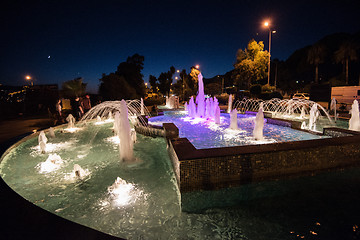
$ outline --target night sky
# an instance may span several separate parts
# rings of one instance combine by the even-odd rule
[[[0,83],[7,85],[26,85],[25,76],[30,74],[34,79],[34,84],[48,84],[57,83],[61,87],[62,82],[82,76],[90,92],[96,92],[102,73],[114,72],[119,63],[126,61],[127,57],[137,53],[145,57],[143,74],[146,82],[150,74],[158,77],[161,72],[167,72],[172,65],[177,69],[185,69],[189,72],[191,66],[199,64],[204,77],[209,78],[232,70],[237,49],[244,49],[249,41],[253,38],[257,41],[264,41],[265,49],[268,49],[268,30],[261,26],[265,20],[270,19],[272,29],[278,31],[272,35],[271,53],[273,58],[285,60],[296,50],[316,42],[326,35],[341,32],[354,33],[360,30],[360,4],[358,0],[350,1],[345,0],[309,1],[229,1],[225,0],[213,1],[154,1],[120,1],[90,1],[60,1],[25,1],[7,0],[1,4],[0,17],[1,35]]]

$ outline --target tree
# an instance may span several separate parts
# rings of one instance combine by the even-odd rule
[[[213,83],[210,83],[206,85],[205,86],[205,92],[210,95],[213,96],[221,94],[221,83],[216,83],[217,82]]]
[[[190,74],[189,74],[193,82],[196,83],[198,82],[198,76],[200,73],[199,69],[195,68],[197,67],[192,66],[191,69]]]
[[[145,93],[145,86],[142,73],[144,57],[138,54],[134,54],[133,56],[127,58],[126,62],[123,62],[119,64],[115,73],[110,73],[109,75],[103,74],[101,79],[98,80],[101,82],[99,89],[99,92],[103,95],[105,99],[112,100],[130,99],[134,99],[144,97]]]
[[[87,84],[85,83],[83,83],[83,78],[79,77],[72,80],[67,81],[62,84],[62,88],[64,96],[69,97],[79,97],[83,95],[85,93]]]
[[[169,71],[167,72],[162,72],[158,78],[159,83],[158,87],[160,92],[164,95],[167,95],[170,91],[171,85],[173,80],[172,77],[175,72],[175,68],[172,66],[171,66]]]
[[[187,74],[185,69],[183,69],[180,73],[180,77],[183,82],[183,91],[182,96],[183,94],[183,99],[184,101],[188,99],[193,95],[196,94],[195,83],[190,75],[191,74]]]
[[[325,54],[325,48],[322,44],[316,43],[310,48],[308,52],[307,61],[311,64],[315,66],[315,83],[318,84],[319,82],[318,72],[319,64],[320,64],[324,62]]]
[[[99,80],[102,82],[99,88],[99,92],[105,100],[112,100],[131,99],[135,99],[137,95],[135,89],[129,85],[123,76],[120,76],[114,73],[111,73],[107,75],[103,74],[101,79]]]
[[[335,60],[337,63],[341,63],[346,66],[345,67],[345,84],[348,85],[349,81],[349,61],[356,61],[357,59],[357,50],[359,49],[359,45],[353,40],[352,39],[348,39],[341,44],[339,48],[335,53]]]
[[[157,92],[158,83],[156,82],[158,81],[156,77],[152,75],[149,75],[149,81],[151,88],[151,89],[153,92]]]
[[[120,75],[118,76],[123,76],[125,80],[131,87],[135,89],[137,95],[136,98],[144,97],[145,93],[145,86],[143,78],[143,74],[141,72],[143,69],[144,56],[142,56],[138,54],[134,54],[133,56],[127,58],[127,61],[125,62],[120,63],[115,74]]]
[[[250,85],[256,83],[260,80],[265,78],[267,75],[267,70],[269,58],[269,53],[266,51],[264,51],[264,45],[262,41],[257,42],[253,39],[249,41],[246,50],[238,49],[236,56],[236,63],[234,64],[234,68],[233,77],[235,85],[242,89],[244,88],[249,89]]]

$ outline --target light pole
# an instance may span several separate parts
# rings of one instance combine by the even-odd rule
[[[268,84],[270,87],[270,69],[271,53],[271,35],[272,33],[276,33],[276,31],[270,29],[270,25],[268,21],[267,20],[264,24],[264,26],[268,28],[269,32],[269,54],[268,69]]]
[[[28,75],[24,78],[29,81],[30,81],[31,85],[32,87],[33,85],[32,77]]]

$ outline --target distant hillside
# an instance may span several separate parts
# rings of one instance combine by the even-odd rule
[[[285,61],[280,61],[276,59],[272,59],[271,66],[271,85],[274,85],[275,77],[276,74],[277,87],[287,91],[291,91],[303,89],[305,91],[309,91],[310,85],[314,83],[315,75],[315,67],[308,62],[308,53],[312,46],[310,45],[297,50]],[[324,49],[324,57],[323,62],[319,66],[319,84],[330,84],[331,86],[344,85],[345,83],[345,66],[341,63],[336,63],[335,58],[335,53],[345,41],[352,39],[360,47],[360,31],[354,34],[344,33],[337,33],[326,36],[313,44],[320,44]],[[360,78],[360,52],[358,48],[357,53],[357,60],[349,62],[349,85],[358,85]],[[221,79],[224,78],[224,83],[225,87],[233,86],[232,74],[232,70],[222,75],[214,76],[214,78],[204,79],[205,84],[217,82],[221,83]]]

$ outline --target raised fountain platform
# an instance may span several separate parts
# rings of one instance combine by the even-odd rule
[[[168,138],[169,152],[180,190],[181,193],[199,190],[212,190],[242,185],[248,183],[266,180],[272,180],[297,176],[313,174],[331,169],[336,169],[360,164],[360,133],[338,128],[324,128],[323,135],[332,137],[321,139],[256,145],[229,147],[205,149],[196,149],[187,138],[180,138],[173,134]],[[277,124],[284,125],[289,125],[289,127],[298,128],[298,124],[294,121],[290,121],[277,119],[267,119]],[[165,133],[169,127],[170,132],[174,132],[174,125],[164,124]]]

